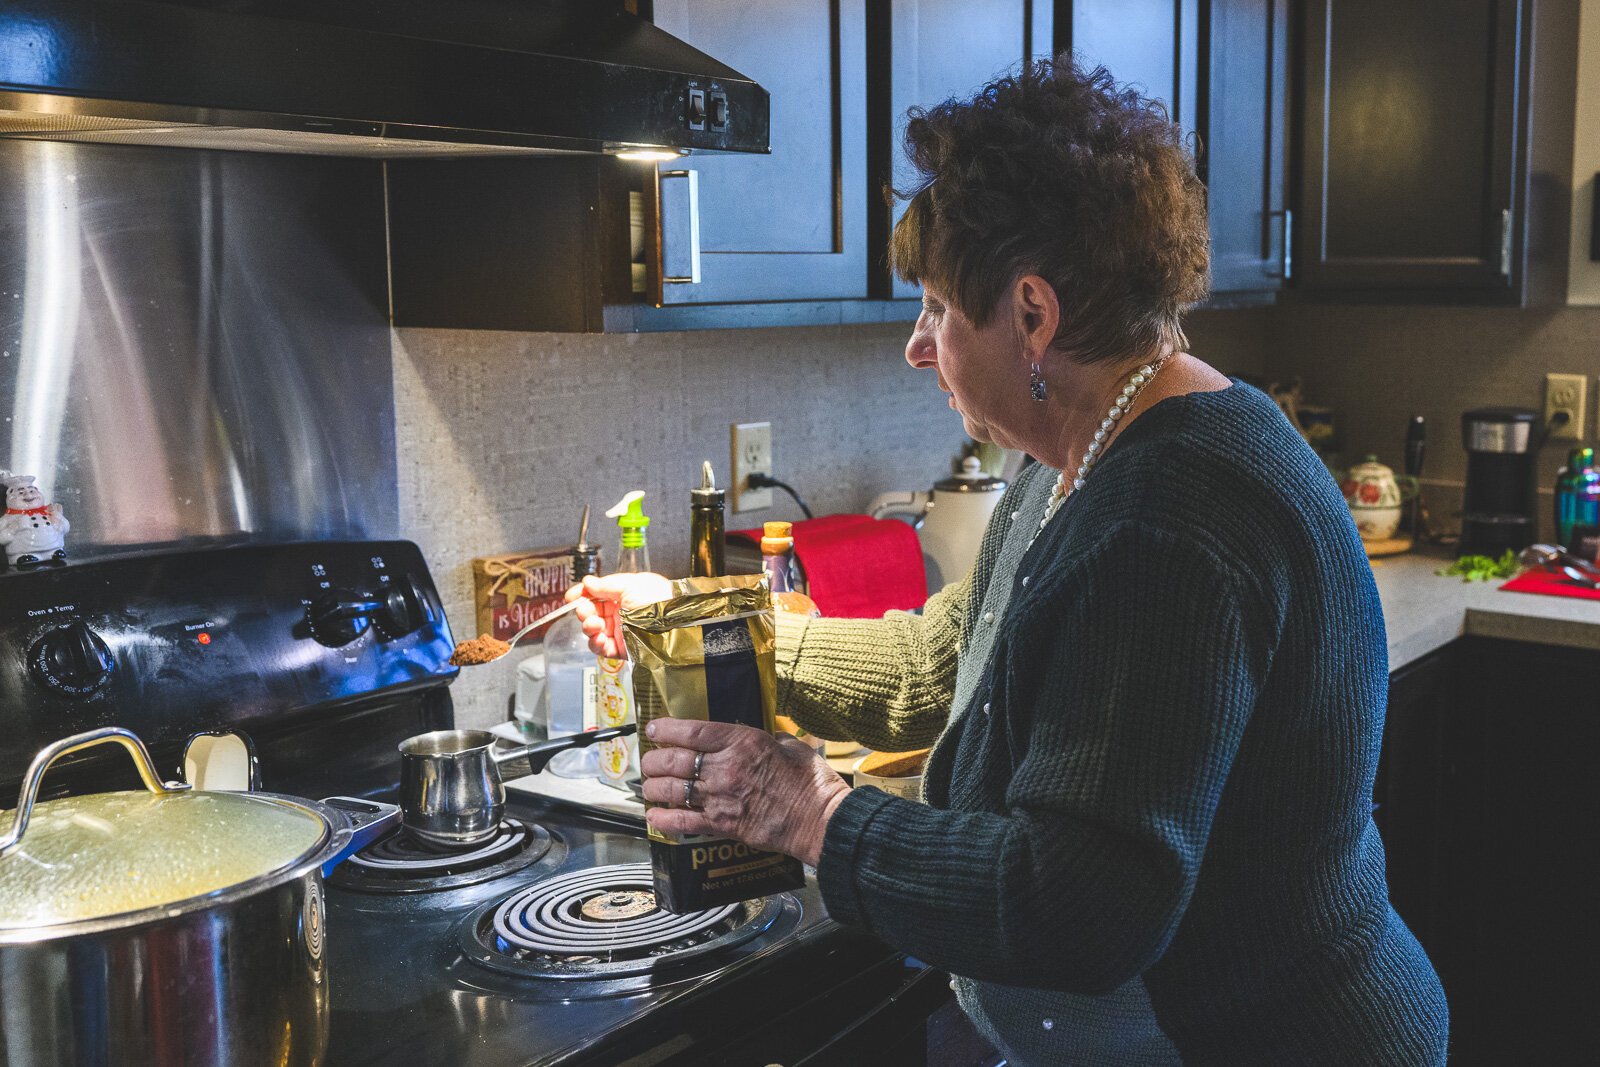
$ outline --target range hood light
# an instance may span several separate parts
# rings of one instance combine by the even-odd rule
[[[616,158],[627,161],[653,163],[670,161],[688,154],[688,150],[670,149],[633,149],[614,152]]]

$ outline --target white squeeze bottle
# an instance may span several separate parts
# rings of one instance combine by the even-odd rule
[[[594,708],[592,728],[610,728],[635,721],[631,661],[597,656],[594,661],[592,695]],[[616,573],[649,572],[650,565],[646,535],[650,520],[642,511],[643,491],[629,493],[605,514],[617,520],[621,544]],[[631,736],[595,745],[598,776],[602,782],[622,790],[637,766],[637,740]]]
[[[571,613],[551,624],[543,640],[546,682],[543,697],[548,736],[552,739],[581,732],[585,727],[586,687],[595,665],[595,659],[577,616]],[[589,508],[585,505],[580,530],[580,538],[575,550],[571,578],[573,584],[580,584],[585,576],[600,574],[599,546],[587,543]],[[565,777],[591,776],[595,773],[594,758],[590,755],[588,770],[584,769],[582,760],[561,761],[563,756],[575,756],[580,752],[560,753],[549,767],[552,772]]]

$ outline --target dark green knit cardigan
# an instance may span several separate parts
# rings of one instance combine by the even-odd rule
[[[1266,396],[1240,383],[1218,392],[1166,398],[1135,421],[1042,533],[1038,521],[1055,472],[1032,467],[997,508],[974,572],[915,616],[783,624],[779,646],[781,708],[817,734],[896,750],[939,740],[927,771],[925,805],[861,788],[844,800],[829,824],[818,877],[829,913],[957,976],[962,1004],[1014,1064],[1418,1065],[1444,1063],[1448,1010],[1428,958],[1387,901],[1384,849],[1369,812],[1388,682],[1381,604],[1350,515],[1331,477]]]

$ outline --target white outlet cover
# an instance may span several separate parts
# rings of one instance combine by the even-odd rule
[[[1557,411],[1566,410],[1572,416],[1566,424],[1551,431],[1550,440],[1581,440],[1585,437],[1587,426],[1588,377],[1582,374],[1552,374],[1545,375],[1544,421],[1548,424]]]
[[[772,488],[750,489],[746,485],[750,474],[759,473],[771,476],[773,471],[771,422],[767,421],[733,424],[731,428],[732,476],[731,507],[734,512],[740,512],[767,509],[773,507],[773,492]]]

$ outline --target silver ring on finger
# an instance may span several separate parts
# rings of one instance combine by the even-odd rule
[[[695,809],[694,789],[696,782],[692,779],[684,781],[684,792],[683,805],[685,809]]]
[[[696,753],[693,763],[691,778],[692,781],[697,781],[701,779],[703,764],[705,759],[706,753],[702,751]]]

